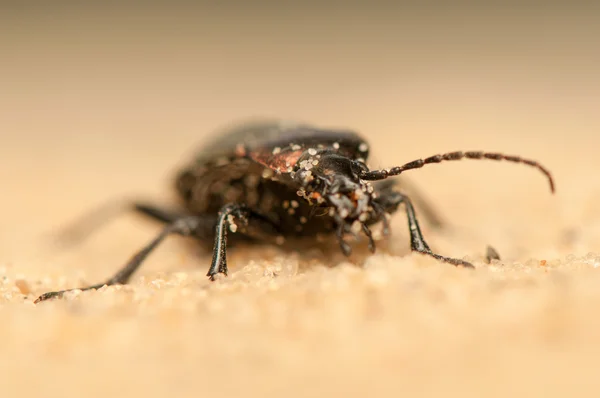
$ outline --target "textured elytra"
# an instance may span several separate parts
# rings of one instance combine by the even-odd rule
[[[329,233],[335,230],[336,224],[330,212],[317,211],[315,207],[326,203],[319,195],[307,195],[305,189],[294,180],[296,173],[304,173],[304,179],[308,184],[313,168],[318,168],[323,152],[334,152],[346,158],[363,162],[368,156],[368,147],[364,139],[354,132],[347,130],[326,130],[303,124],[272,121],[247,124],[222,132],[217,139],[205,146],[194,161],[180,173],[176,181],[176,186],[186,208],[194,214],[216,214],[225,205],[231,203],[243,203],[278,224],[282,235],[309,236],[318,233]],[[370,183],[364,183],[365,189],[372,193],[374,189]]]
[[[482,151],[450,152],[420,159],[387,169],[370,170],[366,163],[369,153],[369,145],[358,133],[347,130],[323,129],[304,124],[275,122],[245,124],[223,132],[212,142],[204,146],[197,157],[178,174],[175,183],[184,209],[179,212],[170,212],[151,205],[134,203],[135,210],[168,224],[160,234],[138,252],[113,276],[103,283],[85,287],[84,290],[110,285],[126,283],[148,255],[168,236],[175,234],[194,237],[204,243],[213,242],[213,257],[207,274],[212,281],[218,273],[227,274],[227,243],[229,234],[250,239],[282,243],[286,237],[314,237],[325,234],[334,234],[344,255],[350,255],[352,246],[345,240],[346,235],[363,235],[368,239],[370,251],[375,252],[375,240],[370,228],[374,224],[382,222],[385,236],[389,233],[388,217],[404,204],[412,250],[454,265],[474,268],[468,261],[435,254],[423,238],[411,198],[395,189],[395,182],[386,179],[429,164],[466,159],[507,161],[535,167],[546,175],[554,193],[554,183],[548,170],[537,162],[517,156]],[[43,294],[36,302],[63,295],[65,290]]]

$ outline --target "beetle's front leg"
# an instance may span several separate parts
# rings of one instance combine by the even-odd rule
[[[411,242],[411,250],[431,256],[441,261],[449,263],[458,266],[462,266],[470,268],[474,268],[472,264],[463,260],[447,257],[434,253],[427,244],[422,234],[412,202],[409,197],[401,193],[394,191],[390,191],[385,195],[379,195],[376,203],[387,213],[391,213],[396,211],[399,205],[404,204],[407,217]]]
[[[431,256],[441,261],[449,263],[458,266],[463,266],[469,268],[475,268],[472,264],[463,260],[447,257],[434,253],[427,244],[421,232],[411,200],[406,195],[400,195],[400,203],[404,203],[406,212],[411,240],[411,250],[419,252]]]
[[[258,213],[241,204],[228,204],[221,208],[217,220],[215,227],[213,255],[211,265],[207,274],[212,281],[217,273],[228,274],[226,254],[227,250],[227,238],[228,232],[239,233],[252,238],[263,238],[267,236],[271,237],[278,235],[279,228],[275,223]]]

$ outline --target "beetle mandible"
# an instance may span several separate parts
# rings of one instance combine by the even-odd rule
[[[366,163],[369,155],[369,145],[359,134],[350,130],[320,128],[307,124],[267,120],[244,123],[227,129],[217,139],[205,146],[193,162],[179,172],[175,180],[175,187],[183,205],[184,213],[169,211],[153,205],[133,202],[133,209],[167,224],[160,233],[137,253],[115,274],[105,282],[77,289],[84,290],[97,289],[105,285],[125,284],[146,258],[167,236],[175,234],[194,237],[203,242],[213,242],[213,257],[207,275],[212,281],[218,273],[227,274],[227,245],[228,233],[253,239],[281,241],[287,237],[313,237],[317,234],[334,234],[344,255],[350,255],[352,247],[343,239],[346,234],[364,234],[368,240],[370,251],[375,252],[375,243],[370,227],[381,222],[385,236],[389,233],[388,216],[404,205],[408,223],[412,250],[454,265],[473,268],[472,264],[464,260],[443,256],[432,251],[423,237],[411,199],[396,189],[395,181],[385,179],[428,164],[464,159],[480,159],[501,160],[533,166],[545,174],[554,193],[554,183],[550,172],[538,162],[516,156],[478,151],[452,152],[420,159],[389,169],[370,170]],[[35,303],[64,295],[70,289],[45,293]]]

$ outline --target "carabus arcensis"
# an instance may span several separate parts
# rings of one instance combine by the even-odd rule
[[[149,204],[133,203],[134,209],[166,224],[163,230],[149,243],[138,252],[113,276],[105,282],[78,289],[83,290],[96,289],[106,285],[125,284],[147,256],[168,236],[174,234],[194,237],[203,242],[214,242],[212,262],[207,274],[212,281],[218,273],[227,274],[227,235],[280,243],[288,237],[314,238],[318,234],[334,234],[344,255],[350,255],[351,249],[343,236],[364,234],[368,240],[370,251],[375,252],[375,243],[370,227],[377,223],[382,223],[384,235],[389,233],[388,217],[403,204],[407,215],[412,250],[454,265],[472,268],[472,264],[464,260],[442,256],[432,251],[423,238],[411,199],[399,190],[395,181],[385,179],[428,164],[461,159],[485,159],[510,161],[535,167],[546,175],[554,193],[554,183],[549,171],[537,162],[516,156],[476,151],[447,153],[413,161],[400,166],[387,169],[370,170],[366,163],[369,153],[369,147],[366,141],[354,131],[335,129],[324,129],[305,124],[274,121],[259,121],[238,125],[223,132],[215,141],[205,146],[192,163],[179,172],[175,180],[175,187],[182,202],[184,211],[174,212]],[[42,294],[35,302],[61,296],[66,290]]]

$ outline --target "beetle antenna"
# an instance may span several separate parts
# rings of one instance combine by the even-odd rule
[[[365,171],[359,177],[364,180],[382,180],[392,176],[398,175],[405,171],[420,168],[427,164],[435,163],[439,163],[443,161],[447,161],[460,160],[464,158],[471,159],[487,159],[499,161],[507,161],[517,163],[525,164],[536,168],[546,175],[549,181],[550,189],[553,194],[555,191],[555,186],[553,178],[550,172],[538,162],[517,156],[479,151],[469,151],[467,152],[458,151],[440,154],[423,159],[419,159],[399,166],[388,169]]]

